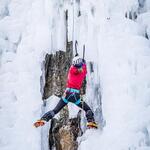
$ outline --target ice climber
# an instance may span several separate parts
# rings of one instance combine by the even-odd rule
[[[68,102],[71,102],[75,104],[79,107],[85,111],[87,120],[87,127],[93,127],[97,128],[97,124],[96,124],[94,119],[94,115],[90,107],[85,102],[81,100],[80,95],[80,90],[84,79],[85,79],[87,71],[85,60],[79,57],[80,56],[75,56],[73,59],[71,67],[69,69],[67,80],[66,90],[65,90],[64,94],[54,109],[49,111],[42,116],[40,120],[37,120],[34,124],[35,128],[36,127],[42,126],[56,115],[62,108],[68,104]]]

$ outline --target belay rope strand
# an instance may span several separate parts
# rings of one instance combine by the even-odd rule
[[[73,46],[73,50],[74,52],[74,48],[75,44],[74,46],[75,42],[75,0],[73,0],[73,13],[72,11],[73,15],[73,23],[72,36]]]
[[[83,111],[84,106],[83,95],[81,95],[81,97],[82,109]],[[85,44],[83,47],[83,59],[84,61],[85,53]]]
[[[82,113],[84,109],[83,110],[84,106],[84,103],[83,96],[82,94],[80,100],[81,98],[82,109],[81,114],[82,116]],[[85,56],[85,45],[83,45],[83,60],[86,61],[84,60]]]

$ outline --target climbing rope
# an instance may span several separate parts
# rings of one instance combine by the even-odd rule
[[[73,0],[73,26],[72,33],[72,37],[73,41],[72,39],[73,43],[73,52],[75,48],[75,47],[74,43],[75,45],[75,0]]]

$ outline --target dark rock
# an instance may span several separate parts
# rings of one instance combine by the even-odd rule
[[[77,150],[78,148],[77,136],[82,135],[82,131],[80,126],[81,116],[81,111],[79,111],[77,117],[69,119],[67,123],[63,124],[61,121],[61,119],[57,120],[58,119],[52,119],[51,123],[51,127],[49,131],[49,140],[50,150],[55,146],[56,148],[56,150]]]

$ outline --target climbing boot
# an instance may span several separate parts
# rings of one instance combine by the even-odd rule
[[[87,124],[87,128],[90,129],[92,128],[97,129],[98,127],[97,123],[95,122],[88,122]]]
[[[34,123],[34,127],[36,127],[36,128],[40,126],[44,126],[46,122],[47,121],[42,120],[38,120]]]

